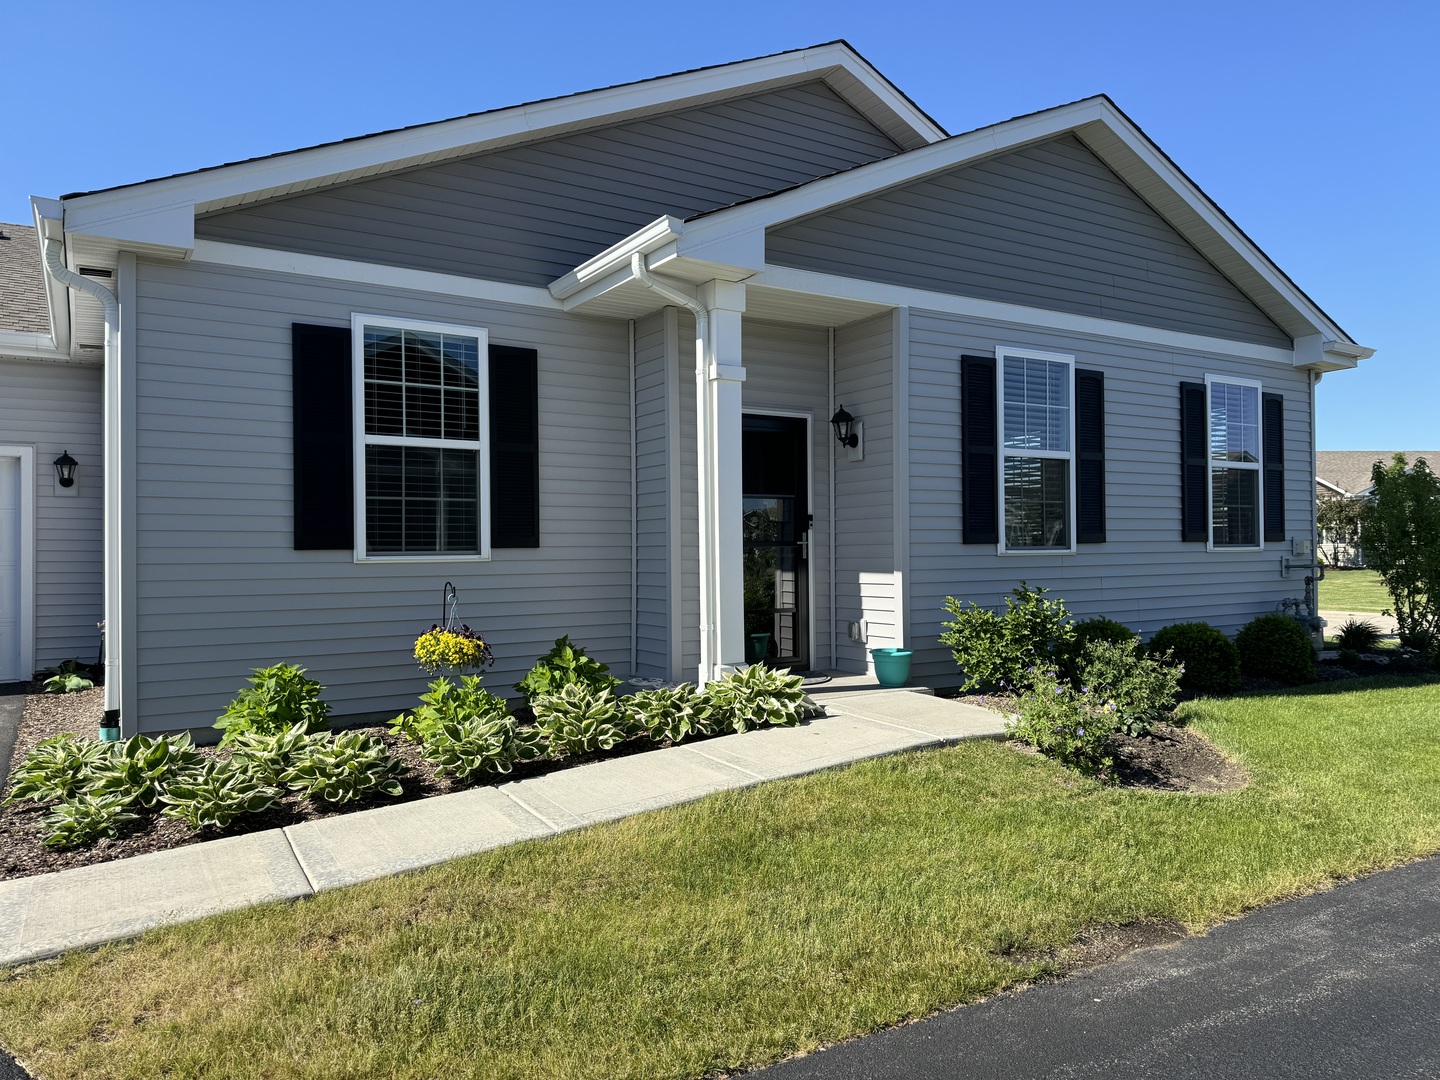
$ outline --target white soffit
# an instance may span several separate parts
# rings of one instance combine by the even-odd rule
[[[127,223],[149,218],[162,223],[178,208],[205,213],[582,130],[609,125],[822,79],[900,145],[910,149],[947,137],[945,132],[844,42],[835,43],[486,112],[66,198],[66,229],[143,241]],[[166,228],[160,244],[173,244],[180,231]]]

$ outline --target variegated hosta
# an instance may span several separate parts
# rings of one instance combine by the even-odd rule
[[[458,686],[443,677],[430,682],[428,693],[420,695],[421,705],[411,712],[402,714],[390,722],[391,731],[424,744],[445,723],[467,721],[472,718],[491,719],[510,715],[505,701],[482,687],[480,676],[462,676]]]
[[[232,761],[250,771],[261,784],[274,786],[279,784],[284,773],[288,771],[297,755],[311,747],[325,742],[331,738],[328,732],[309,732],[306,722],[300,722],[283,731],[272,735],[252,731],[237,735],[232,742]]]
[[[165,815],[184,821],[197,830],[205,828],[224,829],[238,816],[263,810],[272,805],[281,793],[276,788],[265,783],[241,762],[212,760],[183,778],[168,785],[161,796]]]
[[[562,687],[558,692],[539,696],[533,702],[537,729],[545,739],[551,757],[571,756],[614,747],[627,737],[613,692],[608,688],[599,690],[583,683],[572,683]]]
[[[168,785],[199,765],[203,759],[191,744],[188,732],[180,735],[155,738],[137,735],[120,744],[94,768],[89,789],[94,794],[120,796],[131,802],[147,808],[155,806]]]
[[[437,766],[437,774],[452,775],[466,781],[483,774],[509,774],[516,760],[532,760],[543,756],[545,750],[542,735],[533,728],[521,729],[509,712],[492,712],[487,715],[475,715],[456,720],[447,720],[431,730],[422,747],[422,755]]]
[[[102,837],[116,835],[120,824],[136,819],[138,815],[129,809],[130,801],[122,795],[100,795],[76,794],[59,805],[42,820],[43,842],[48,846],[66,848],[86,845]]]
[[[708,684],[701,693],[700,711],[713,730],[741,732],[766,725],[792,725],[818,711],[804,692],[802,678],[756,664]]]
[[[40,803],[57,802],[87,791],[93,783],[95,771],[113,755],[116,745],[65,733],[43,740],[30,751],[11,774],[13,786],[5,804],[25,799]]]
[[[701,699],[694,686],[688,682],[673,688],[664,687],[639,692],[622,700],[620,704],[628,728],[633,731],[647,733],[652,741],[678,743],[691,736],[709,734],[711,730],[707,718],[702,715],[700,707]]]
[[[308,744],[296,753],[281,779],[284,784],[310,798],[336,803],[349,803],[377,791],[394,796],[402,794],[402,787],[395,778],[406,771],[406,766],[391,755],[381,739],[358,732],[346,732]]]

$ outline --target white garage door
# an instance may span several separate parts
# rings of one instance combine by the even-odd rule
[[[19,454],[6,455],[0,451],[0,682],[27,679],[31,673],[23,671],[22,661],[25,625],[23,620],[25,604],[26,568],[22,541],[25,535],[25,507],[22,460]]]

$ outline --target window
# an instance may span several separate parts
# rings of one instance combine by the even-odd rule
[[[1256,382],[1207,376],[1210,531],[1210,548],[1259,548],[1262,534],[1261,386]]]
[[[416,557],[489,558],[490,542],[487,508],[489,484],[488,409],[488,342],[486,330],[355,314],[352,327],[355,415],[364,421],[356,426],[356,549],[358,558],[395,558]]]
[[[996,349],[1000,370],[997,388],[1000,419],[1002,528],[1000,551],[1074,551],[1074,411],[1072,403],[1074,357],[1031,350]]]

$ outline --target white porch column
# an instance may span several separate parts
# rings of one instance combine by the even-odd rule
[[[709,315],[705,373],[697,380],[697,402],[701,410],[698,451],[701,506],[700,521],[702,612],[708,614],[710,633],[702,633],[702,641],[709,640],[710,656],[702,655],[700,678],[707,682],[744,663],[744,620],[742,530],[742,384],[745,379],[742,349],[742,315],[745,309],[745,285],[716,279],[700,287],[697,298]]]

